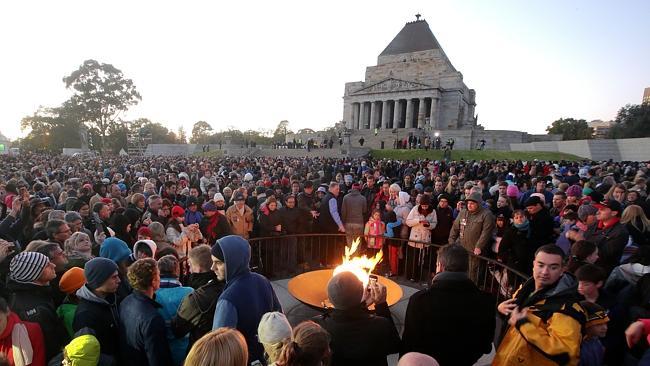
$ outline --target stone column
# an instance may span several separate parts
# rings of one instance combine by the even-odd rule
[[[426,108],[425,99],[420,97],[419,102],[419,106],[417,120],[417,127],[419,128],[423,128],[424,126],[425,119],[426,115]]]
[[[375,128],[376,124],[375,125],[376,121],[377,115],[376,117],[377,112],[376,103],[374,100],[370,105],[370,118],[369,129],[372,130]]]
[[[382,124],[381,128],[383,129],[387,129],[390,118],[389,117],[389,102],[390,101],[387,100],[383,101],[382,112]]]
[[[352,115],[349,128],[350,130],[357,129],[358,121],[358,103],[353,103],[352,106]]]
[[[440,129],[439,125],[438,114],[438,103],[439,99],[434,97],[431,98],[430,120],[430,126],[435,129]]]
[[[358,129],[360,130],[365,128],[366,110],[365,106],[365,102],[362,102],[358,104],[360,104],[360,108]]]
[[[398,128],[399,126],[400,119],[401,115],[400,104],[400,100],[398,99],[399,100],[394,100],[393,117],[393,124],[392,128]]]
[[[413,104],[411,99],[407,99],[406,112],[406,119],[405,128],[413,128]]]

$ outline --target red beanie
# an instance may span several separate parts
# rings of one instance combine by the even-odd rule
[[[182,207],[178,206],[174,206],[171,211],[172,216],[175,217],[183,217],[185,213],[184,209]]]
[[[143,236],[151,238],[152,237],[152,233],[150,229],[148,227],[144,226],[143,226],[139,228],[137,233],[139,237],[140,236]]]

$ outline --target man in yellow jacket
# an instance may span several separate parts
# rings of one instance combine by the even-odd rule
[[[498,307],[498,311],[508,317],[509,328],[500,345],[492,365],[532,365],[536,366],[555,365],[577,365],[579,361],[579,354],[582,335],[582,327],[585,321],[584,311],[579,304],[579,296],[577,292],[577,281],[572,274],[564,272],[564,252],[554,244],[541,246],[537,251],[533,264],[533,277],[521,286],[512,299],[502,302]]]

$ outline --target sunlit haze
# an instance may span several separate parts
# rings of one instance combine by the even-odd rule
[[[650,86],[650,1],[426,1],[247,1],[243,2],[187,1],[7,1],[0,4],[0,31],[3,41],[0,62],[0,132],[11,138],[21,137],[20,120],[42,106],[57,106],[69,96],[62,79],[88,58],[114,65],[133,81],[144,99],[122,118],[127,119],[146,117],[174,130],[183,125],[189,134],[195,121],[206,120],[216,129],[272,129],[282,120],[289,120],[291,129],[327,127],[342,119],[344,83],[363,80],[366,66],[376,65],[378,55],[407,22],[415,19],[415,13],[421,13],[455,67],[463,74],[466,85],[476,90],[478,122],[489,129],[506,129],[542,133],[553,120],[563,117],[606,120],[614,118],[618,109],[627,103],[640,104],[644,87]]]

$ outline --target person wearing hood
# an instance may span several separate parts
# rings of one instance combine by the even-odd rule
[[[130,258],[132,252],[131,251],[125,242],[117,238],[108,238],[100,248],[100,257],[107,258],[115,262],[118,268],[119,276],[121,280],[117,291],[118,301],[119,302],[131,293],[132,290],[126,278],[127,269],[132,262]]]
[[[51,360],[48,364],[48,366],[70,365],[75,366],[112,366],[116,365],[115,358],[105,353],[103,346],[97,338],[93,329],[89,328],[83,328],[74,334],[72,341],[64,347],[64,351]]]
[[[586,320],[584,309],[579,305],[580,300],[577,290],[578,282],[572,274],[565,272],[565,253],[553,243],[539,247],[534,257],[533,276],[518,289],[512,298],[499,304],[498,311],[508,318],[509,327],[494,357],[493,365],[537,365],[541,366],[561,364],[568,365],[578,365],[580,346],[582,338],[582,325]]]
[[[9,366],[20,365],[32,365],[36,366],[45,365],[46,360],[44,339],[43,334],[39,325],[35,323],[21,320],[17,314],[10,309],[5,299],[0,296],[0,352],[6,359]]]
[[[67,343],[69,337],[63,323],[56,313],[56,309],[51,290],[50,283],[56,276],[54,263],[51,263],[46,255],[36,252],[23,252],[11,259],[9,280],[7,285],[11,295],[8,306],[23,320],[39,324],[43,332],[46,350],[46,359],[50,359],[57,354],[62,346]]]
[[[407,248],[406,261],[406,276],[412,281],[420,281],[424,270],[425,264],[429,263],[428,258],[429,252],[431,248],[425,244],[431,243],[431,231],[436,227],[437,223],[436,212],[432,204],[428,195],[422,195],[419,204],[412,209],[407,218],[406,223],[411,229]],[[429,277],[425,277],[428,283]]]
[[[257,336],[257,328],[262,317],[265,313],[275,311],[283,311],[269,280],[259,274],[251,272],[249,268],[251,253],[251,247],[247,240],[239,236],[229,235],[217,240],[211,251],[213,264],[212,270],[216,272],[218,280],[227,282],[217,302],[213,324],[213,329],[224,327],[236,328],[244,335],[249,351],[249,363],[258,360],[264,364],[263,346],[259,343]]]
[[[83,272],[87,283],[77,290],[76,295],[79,300],[72,325],[73,331],[77,332],[86,327],[93,329],[97,338],[101,344],[103,353],[114,356],[118,356],[119,322],[119,315],[117,298],[116,294],[121,281],[116,263],[108,258],[97,257],[87,262]]]

